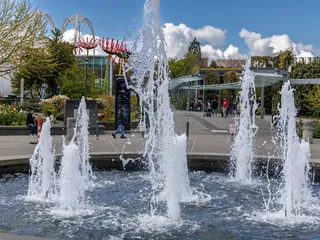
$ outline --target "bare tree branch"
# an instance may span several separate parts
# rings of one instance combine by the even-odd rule
[[[7,74],[15,70],[19,65],[23,63],[20,56],[23,54],[25,49],[27,48],[40,46],[44,38],[45,27],[45,23],[42,12],[37,9],[32,9],[32,6],[29,0],[23,0],[19,1],[15,0],[0,0],[0,76]]]

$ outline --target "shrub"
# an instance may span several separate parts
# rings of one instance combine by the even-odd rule
[[[29,100],[25,100],[22,104],[20,104],[17,106],[17,110],[27,111],[27,112],[31,111],[38,112],[42,112],[42,106],[43,105],[39,104],[39,100],[37,99],[27,99]]]
[[[313,137],[316,138],[320,138],[320,121],[318,120],[314,120],[313,123]],[[300,122],[297,123],[297,133],[299,137],[302,137],[302,134],[303,130],[302,129],[303,123],[300,119]]]
[[[40,101],[40,105],[44,108],[47,108],[49,111],[53,105],[55,113],[52,112],[55,117],[56,117],[60,116],[64,114],[64,112],[66,101],[70,99],[70,98],[64,95],[57,95],[47,99],[43,99]],[[46,114],[47,111],[42,111]],[[49,105],[48,106],[48,107],[45,106]]]
[[[16,108],[4,105],[1,105],[0,108],[0,125],[13,126],[25,126],[26,124],[26,115],[25,113],[21,111],[17,111]]]
[[[44,116],[47,116],[47,112],[50,111],[53,115],[55,118],[57,114],[57,111],[54,105],[49,103],[47,104],[45,104],[43,108],[42,112]]]

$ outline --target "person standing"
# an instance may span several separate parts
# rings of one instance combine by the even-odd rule
[[[114,133],[112,133],[112,137],[115,138],[117,137],[115,136],[119,133],[121,134],[121,138],[127,138],[124,135],[124,130],[125,118],[126,118],[125,114],[125,110],[123,105],[122,105],[119,110],[117,114],[118,127]]]
[[[227,110],[229,106],[229,102],[225,97],[222,104],[222,109],[223,117],[226,118],[227,116]]]

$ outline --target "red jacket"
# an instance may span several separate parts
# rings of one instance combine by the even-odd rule
[[[227,108],[229,107],[229,102],[230,101],[227,100],[223,101],[222,106],[222,107]]]

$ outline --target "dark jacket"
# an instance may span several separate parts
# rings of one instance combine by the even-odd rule
[[[29,113],[27,114],[26,125],[31,124],[35,124],[35,119],[31,113]]]
[[[118,123],[121,124],[125,124],[125,120],[126,116],[125,115],[125,111],[121,109],[119,109],[117,119],[118,119]]]

